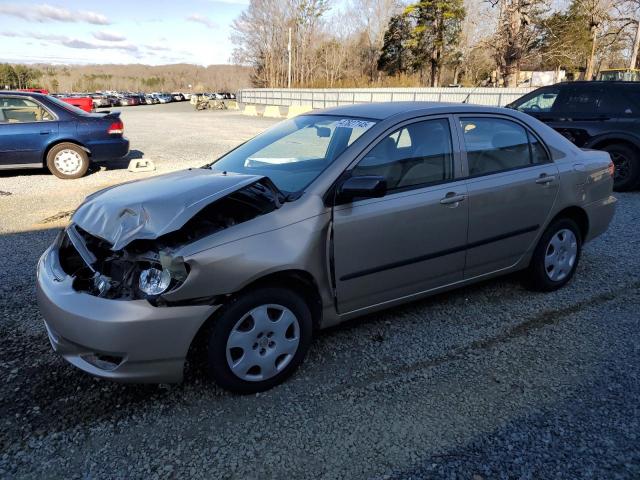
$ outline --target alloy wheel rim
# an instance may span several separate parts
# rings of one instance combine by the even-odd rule
[[[630,164],[629,159],[625,156],[617,152],[610,152],[611,158],[614,164],[614,181],[621,181],[625,179],[629,176],[630,171]]]
[[[553,235],[549,242],[545,251],[545,270],[549,279],[553,281],[560,281],[566,278],[572,270],[575,264],[578,250],[577,239],[574,233],[568,229],[561,229]]]
[[[69,149],[64,149],[57,153],[54,159],[54,164],[57,170],[67,175],[71,175],[75,174],[80,171],[82,164],[82,159],[79,153],[73,150]]]
[[[254,382],[268,380],[284,370],[289,365],[296,353],[300,342],[300,327],[297,317],[288,309],[282,305],[272,304],[265,304],[251,310],[236,322],[229,335],[226,346],[226,357],[228,365],[233,374],[242,380]]]

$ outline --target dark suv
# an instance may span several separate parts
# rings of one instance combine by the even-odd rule
[[[597,149],[609,152],[615,166],[614,189],[618,191],[626,191],[638,186],[640,181],[640,82],[581,81],[579,82],[563,83],[540,88],[520,98],[507,106],[531,115],[551,126],[581,148]]]

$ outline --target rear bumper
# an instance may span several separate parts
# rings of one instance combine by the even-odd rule
[[[615,213],[615,206],[617,199],[612,195],[605,198],[589,204],[583,207],[588,216],[589,226],[589,230],[585,242],[591,241],[606,231]]]
[[[129,151],[130,143],[126,137],[118,137],[110,139],[93,142],[89,142],[87,146],[91,153],[91,161],[102,161],[121,158],[127,155]]]
[[[182,381],[184,362],[190,345],[200,327],[218,307],[207,306],[154,307],[145,300],[112,300],[97,297],[74,290],[72,286],[73,278],[62,272],[55,247],[50,247],[40,259],[37,271],[37,299],[53,349],[71,364],[92,375],[124,382],[170,383]]]

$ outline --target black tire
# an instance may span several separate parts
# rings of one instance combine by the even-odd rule
[[[291,376],[304,359],[311,343],[313,333],[311,313],[305,301],[297,294],[289,289],[279,288],[262,288],[248,291],[230,302],[215,319],[208,341],[207,356],[209,373],[213,380],[221,387],[236,393],[249,394],[267,390],[283,382]],[[244,316],[257,307],[269,304],[275,304],[283,306],[292,312],[298,320],[299,330],[299,340],[298,347],[288,364],[274,376],[264,380],[245,380],[236,375],[231,369],[227,360],[227,342],[232,331],[236,325]]]
[[[579,228],[574,220],[567,218],[560,218],[552,222],[542,235],[536,247],[527,272],[526,273],[526,284],[531,290],[547,292],[556,290],[562,287],[570,281],[575,273],[578,265],[581,253],[583,239]],[[575,256],[575,260],[571,268],[564,277],[558,280],[553,280],[548,273],[545,261],[547,252],[550,248],[551,239],[563,230],[570,230],[575,237],[577,250]]]
[[[47,167],[52,174],[61,179],[75,179],[83,177],[87,172],[90,163],[88,155],[86,151],[76,144],[65,142],[56,145],[50,149],[47,154],[46,163]],[[71,173],[67,173],[57,168],[55,162],[56,156],[66,150],[75,152],[80,162],[79,168]]]
[[[640,153],[635,149],[630,146],[623,144],[610,144],[601,149],[609,153],[615,166],[614,183],[614,191],[628,191],[638,186],[640,179]]]

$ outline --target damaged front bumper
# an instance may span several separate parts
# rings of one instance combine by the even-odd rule
[[[106,299],[73,289],[73,277],[65,273],[60,265],[57,248],[55,244],[44,253],[39,262],[37,272],[37,299],[53,349],[73,365],[90,374],[119,381],[161,383],[171,383],[182,381],[185,358],[192,341],[201,326],[219,307],[214,305],[171,306],[155,307],[145,299],[133,300]]]

